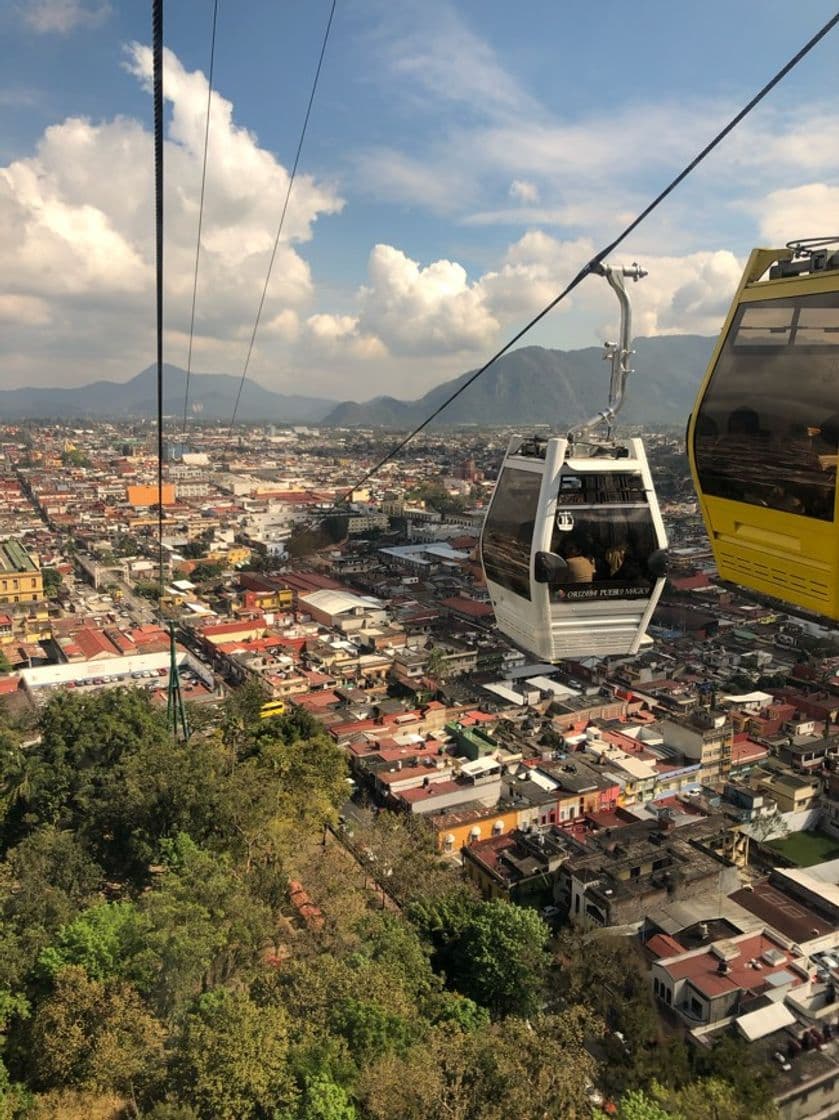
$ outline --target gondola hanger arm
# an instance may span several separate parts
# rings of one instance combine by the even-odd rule
[[[618,298],[620,309],[619,342],[605,342],[603,358],[611,363],[611,370],[608,407],[569,431],[568,440],[574,441],[601,423],[607,424],[610,435],[612,422],[623,403],[627,378],[633,371],[629,365],[633,352],[631,348],[632,336],[632,311],[625,281],[630,279],[636,282],[647,275],[647,271],[634,262],[631,266],[614,266],[598,263],[592,266],[592,272],[605,278]]]

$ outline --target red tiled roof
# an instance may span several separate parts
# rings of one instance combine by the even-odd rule
[[[465,787],[453,780],[441,780],[425,786],[416,787],[402,791],[397,795],[399,799],[411,803],[428,799],[432,794],[437,796],[462,790],[465,798],[474,797],[474,789]]]
[[[91,659],[104,653],[110,656],[117,656],[121,653],[103,631],[85,628],[77,631],[74,637],[75,642],[81,650],[86,659]]]
[[[664,933],[660,933],[655,935],[647,941],[646,947],[657,959],[678,955],[686,951],[685,947],[678,942],[674,937]]]
[[[213,624],[203,627],[200,632],[203,636],[216,636],[239,633],[250,630],[257,630],[265,628],[265,621],[263,616],[259,616],[252,621],[233,622]]]
[[[761,991],[767,987],[767,977],[787,969],[794,956],[781,944],[764,933],[758,933],[746,938],[731,940],[739,951],[738,956],[728,962],[728,971],[724,974],[719,972],[719,959],[709,947],[706,951],[679,959],[663,960],[659,964],[675,979],[688,979],[698,990],[711,997],[738,989]],[[770,949],[780,951],[785,959],[776,967],[761,961],[761,969],[752,968],[749,962],[753,959],[760,960],[762,954]],[[796,984],[801,983],[801,978],[796,976]]]
[[[483,618],[491,616],[493,613],[492,608],[489,604],[458,596],[447,598],[442,600],[440,605],[456,612],[476,618]]]

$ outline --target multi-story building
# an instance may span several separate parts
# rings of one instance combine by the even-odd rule
[[[18,540],[11,538],[0,543],[0,605],[9,605],[44,601],[43,578],[37,558],[30,554]]]
[[[729,716],[723,712],[704,708],[700,708],[681,719],[669,718],[661,720],[658,726],[665,745],[680,752],[685,758],[700,762],[699,780],[704,784],[712,784],[728,775],[731,763],[733,740],[733,728]]]

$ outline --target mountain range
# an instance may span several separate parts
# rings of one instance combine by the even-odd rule
[[[156,416],[156,366],[150,366],[126,382],[99,381],[73,388],[22,388],[0,391],[0,419],[144,418]],[[284,422],[320,422],[335,405],[335,401],[311,397],[276,393],[251,380],[245,380],[237,415],[241,421]],[[192,373],[190,377],[190,403],[201,406],[200,413],[193,413],[198,421],[230,420],[241,377],[224,374]],[[186,373],[182,368],[166,364],[164,368],[164,414],[179,416],[183,413]]]
[[[504,356],[447,409],[436,424],[483,424],[552,423],[561,427],[581,420],[607,406],[609,371],[599,348],[564,351],[532,346],[518,349]],[[686,335],[636,339],[632,373],[622,418],[630,423],[683,423],[686,419],[715,342],[712,338]],[[471,371],[437,386],[416,401],[381,396],[362,403],[276,393],[249,379],[244,386],[237,416],[243,421],[310,423],[347,427],[365,426],[404,429],[417,425],[470,377]],[[156,415],[156,371],[152,365],[127,382],[100,381],[73,388],[22,388],[0,391],[0,419],[142,418]],[[232,375],[192,373],[190,383],[190,401],[201,409],[194,414],[198,421],[229,420],[241,379]],[[177,416],[182,414],[186,374],[180,367],[166,365],[164,414]]]
[[[437,424],[480,424],[555,423],[561,427],[584,419],[607,406],[610,367],[602,360],[603,349],[592,347],[571,352],[526,346],[502,357],[446,410]],[[685,423],[716,339],[691,335],[639,338],[635,340],[634,373],[630,376],[622,419],[631,423]],[[471,371],[437,386],[417,400],[403,400],[380,396],[364,403],[344,402],[328,413],[323,423],[338,426],[381,426],[403,430],[416,426],[471,376]]]

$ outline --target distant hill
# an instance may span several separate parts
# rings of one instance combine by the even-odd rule
[[[22,388],[0,391],[0,419],[55,419],[91,417],[151,417],[156,415],[156,368],[152,365],[125,383],[100,381],[73,388]],[[243,421],[319,423],[335,404],[333,400],[275,393],[248,379],[243,388],[237,417]],[[204,405],[200,415],[201,420],[230,420],[240,378],[232,375],[192,373],[190,379],[190,402]],[[181,415],[183,410],[186,372],[178,366],[166,365],[164,369],[164,413]]]
[[[436,424],[462,424],[553,423],[562,426],[584,419],[607,405],[609,369],[600,347],[565,351],[526,346],[503,357],[444,412]],[[715,339],[688,335],[635,339],[634,370],[621,418],[631,423],[683,423],[692,409],[696,390],[705,371]],[[470,376],[468,372],[431,390],[418,400],[403,400],[380,396],[364,403],[343,402],[327,414],[323,423],[338,426],[379,426],[403,429],[417,425]]]

